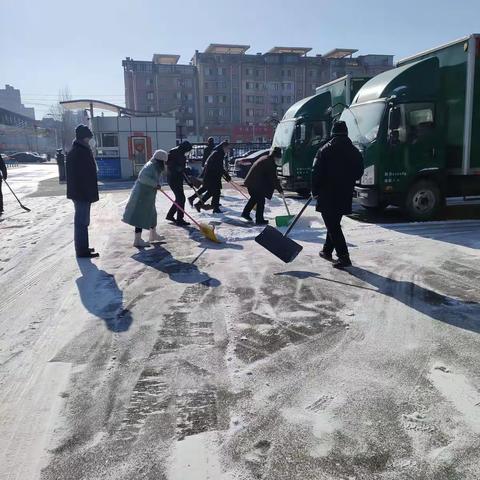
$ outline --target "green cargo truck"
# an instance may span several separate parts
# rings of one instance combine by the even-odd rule
[[[446,197],[467,197],[480,195],[480,34],[467,37],[400,61],[394,69],[374,77],[361,88],[350,107],[342,112],[341,119],[347,123],[350,137],[364,155],[365,173],[355,191],[360,203],[368,209],[382,209],[388,205],[401,206],[411,219],[426,220],[434,217],[443,209]]]
[[[278,166],[278,175],[283,186],[287,190],[295,191],[302,194],[308,194],[310,190],[310,179],[312,163],[316,153],[321,144],[328,139],[333,118],[338,117],[346,106],[350,105],[351,101],[363,85],[368,81],[370,77],[359,77],[348,75],[317,88],[315,95],[301,100],[290,107],[277,127],[273,141],[273,146],[281,147],[283,152],[281,162]]]

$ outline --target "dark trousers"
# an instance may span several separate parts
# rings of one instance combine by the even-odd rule
[[[87,253],[89,248],[89,244],[88,227],[90,223],[90,214],[91,202],[83,201],[73,200],[75,212],[74,217],[74,242],[77,255]]]
[[[66,171],[65,164],[63,163],[58,163],[59,177],[59,182],[61,182],[66,180]]]
[[[179,180],[169,181],[169,185],[173,192],[175,196],[175,201],[183,210],[185,207],[185,202],[186,198],[184,193],[183,184],[183,177]],[[179,210],[173,203],[172,206],[168,211],[167,218],[174,218],[174,215],[177,214],[177,220],[183,220],[184,215],[183,211]]]
[[[335,249],[338,257],[344,257],[349,256],[348,249],[341,225],[342,214],[330,213],[321,213],[327,230],[327,234],[325,243],[323,249],[324,252],[331,255]]]
[[[247,188],[250,195],[250,198],[244,208],[243,213],[245,215],[249,215],[252,210],[256,204],[256,221],[264,221],[265,196],[261,193],[254,190]]]
[[[212,205],[214,209],[219,207],[220,202],[221,190],[217,188],[214,188],[210,189],[206,189],[206,192],[202,199],[203,204],[211,198],[212,198]]]
[[[3,202],[2,185],[2,178],[0,178],[0,212],[3,212]]]

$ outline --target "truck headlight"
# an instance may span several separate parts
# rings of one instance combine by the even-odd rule
[[[290,176],[290,166],[289,161],[282,166],[282,175],[285,176]]]
[[[361,179],[361,185],[374,185],[375,183],[375,166],[371,165],[364,170],[364,173]]]

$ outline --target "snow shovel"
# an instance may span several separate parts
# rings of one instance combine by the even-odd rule
[[[291,215],[287,204],[286,201],[284,193],[282,192],[281,196],[282,196],[283,201],[288,215],[281,216],[277,216],[275,219],[276,225],[278,227],[283,227],[288,226],[294,217],[295,216]]]
[[[23,205],[14,192],[10,186],[4,178],[3,180],[9,189],[10,191],[18,202],[21,208],[28,212],[29,212],[32,210],[27,207]]]
[[[204,236],[208,239],[212,241],[217,243],[221,243],[219,239],[216,237],[213,226],[198,222],[193,218],[182,208],[162,189],[159,190],[181,211],[196,225]]]
[[[255,241],[283,261],[283,262],[288,263],[292,262],[298,255],[302,251],[303,247],[288,237],[288,235],[302,215],[314,197],[310,197],[295,218],[283,236],[277,229],[270,226],[268,226],[263,230],[261,234],[256,237]]]

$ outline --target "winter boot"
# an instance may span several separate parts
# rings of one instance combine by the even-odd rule
[[[175,223],[175,221],[176,221],[174,216],[172,215],[167,215],[166,218],[167,221]]]
[[[328,261],[332,261],[333,260],[332,255],[332,253],[322,250],[319,252],[319,256],[324,259]]]
[[[133,245],[133,246],[138,248],[142,248],[150,246],[150,244],[149,243],[144,241],[141,237],[141,232],[136,232],[135,235],[135,239]]]
[[[183,219],[180,219],[175,222],[176,225],[182,227],[188,226],[191,224]]]
[[[163,238],[157,233],[156,228],[152,228],[150,229],[149,238],[149,242],[160,242]]]
[[[242,213],[241,216],[243,218],[249,222],[252,222],[253,220],[251,216],[247,213]]]
[[[268,225],[269,223],[269,221],[264,219],[262,220],[258,220],[256,221],[256,225]]]
[[[332,266],[337,269],[343,269],[352,266],[352,263],[349,256],[345,255],[340,257],[335,261],[333,262]]]
[[[222,209],[221,211],[219,207],[214,207],[212,212],[214,213],[221,214],[223,213]]]

